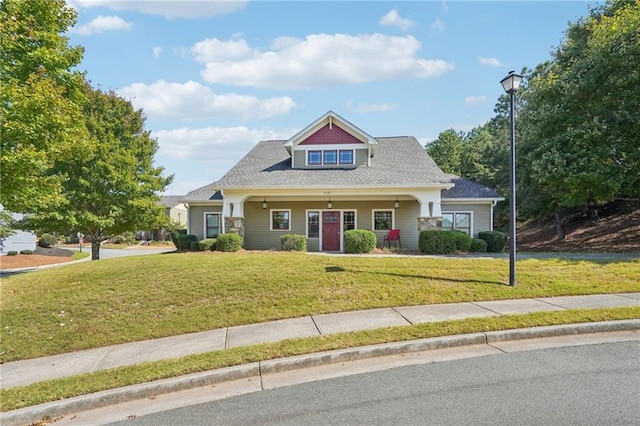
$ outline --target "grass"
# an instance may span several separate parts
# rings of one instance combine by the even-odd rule
[[[383,307],[551,296],[640,291],[640,260],[598,262],[590,261],[526,259],[518,262],[518,282],[516,287],[508,287],[508,260],[419,257],[415,258],[314,256],[302,253],[274,252],[204,253],[174,253],[121,258],[45,270],[4,278],[0,282],[2,297],[1,353],[3,362],[44,356],[115,344],[252,323],[318,314]]]
[[[547,312],[486,318],[480,318],[405,326],[308,338],[292,339],[281,342],[244,347],[189,356],[178,359],[166,360],[107,370],[13,388],[0,390],[0,411],[6,411],[85,394],[192,373],[289,356],[389,342],[394,342],[449,335],[559,324],[640,318],[640,307],[620,308]]]
[[[90,256],[90,253],[84,252],[74,252],[72,256],[70,257],[75,260],[79,260]]]

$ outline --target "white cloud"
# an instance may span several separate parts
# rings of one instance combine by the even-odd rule
[[[439,19],[436,19],[431,26],[432,29],[440,30],[441,31],[445,29],[446,25],[444,22]]]
[[[407,19],[401,17],[396,9],[393,9],[390,11],[380,19],[379,23],[384,26],[395,26],[399,28],[404,31],[408,31],[411,27],[415,25],[414,21]]]
[[[467,105],[475,106],[486,102],[487,99],[486,96],[467,96],[464,101]]]
[[[73,28],[69,31],[71,32],[86,36],[94,34],[99,34],[108,31],[128,31],[133,25],[129,23],[117,16],[98,16],[88,23],[77,28]]]
[[[161,80],[152,84],[136,83],[119,89],[118,93],[125,98],[130,99],[136,108],[142,108],[150,119],[164,119],[169,118],[187,120],[209,119],[219,117],[226,117],[247,119],[256,118],[265,118],[286,113],[297,106],[291,97],[279,97],[260,99],[254,96],[233,94],[214,94],[210,88],[197,82],[189,81],[185,83],[172,83]]]
[[[159,57],[163,51],[163,49],[161,46],[157,46],[153,48],[152,52],[154,57]]]
[[[478,57],[478,59],[479,63],[486,66],[495,67],[499,67],[503,65],[497,58],[487,57]]]
[[[252,48],[243,40],[221,41],[217,39],[208,39],[193,45],[192,52],[198,61],[206,62],[206,68],[200,73],[206,82],[274,89],[298,89],[408,78],[426,78],[439,76],[454,69],[453,64],[440,59],[425,59],[417,56],[422,44],[412,36],[392,37],[380,34],[360,35],[330,34],[311,34],[304,39],[278,38],[272,43],[271,50],[261,51]]]
[[[119,0],[71,0],[67,2],[74,8],[85,7],[106,7],[112,10],[135,10],[147,14],[160,15],[170,19],[175,18],[193,19],[209,17],[231,13],[243,9],[249,0],[235,0],[231,1],[209,0]]]
[[[183,160],[192,160],[206,162],[219,167],[225,173],[243,157],[261,140],[285,140],[296,134],[297,130],[287,130],[283,131],[252,129],[243,126],[241,127],[210,127],[195,129],[185,127],[171,130],[161,130],[152,132],[152,136],[157,138],[159,147],[158,155]]]
[[[373,104],[366,103],[354,104],[350,99],[346,104],[347,108],[351,111],[357,113],[382,112],[394,110],[398,107],[396,104],[389,103]]]

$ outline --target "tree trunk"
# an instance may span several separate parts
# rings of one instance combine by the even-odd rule
[[[99,260],[100,240],[93,238],[92,241],[91,245],[92,255],[92,260]]]
[[[562,241],[564,240],[566,235],[565,224],[565,220],[561,211],[557,211],[555,214],[555,218],[556,230],[558,240]]]

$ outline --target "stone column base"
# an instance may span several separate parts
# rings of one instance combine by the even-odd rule
[[[240,217],[225,217],[225,232],[230,233],[234,233],[240,235],[244,239],[244,218]]]
[[[418,231],[429,230],[434,230],[442,228],[442,217],[418,217]]]

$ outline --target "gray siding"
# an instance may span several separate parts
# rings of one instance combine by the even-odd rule
[[[443,201],[441,208],[443,212],[472,212],[472,215],[473,237],[477,237],[478,233],[491,230],[491,204],[449,204]]]
[[[196,235],[200,241],[205,238],[204,217],[205,212],[210,213],[219,213],[223,210],[221,206],[191,206],[189,209],[188,228],[190,233]],[[221,218],[222,223],[225,218]]]
[[[262,209],[261,202],[245,202],[245,235],[244,248],[252,250],[259,250],[280,249],[280,236],[290,233],[306,236],[306,210],[313,210],[323,211],[327,209],[326,201],[319,202],[269,202],[267,209]],[[419,212],[419,205],[415,202],[404,202],[395,212],[395,226],[401,230],[402,247],[411,250],[418,250],[418,238],[417,219]],[[371,202],[351,202],[333,201],[333,210],[356,210],[356,225],[358,229],[367,229],[372,230],[372,210],[393,210],[393,202],[389,201]],[[279,210],[291,210],[291,229],[287,231],[270,231],[270,218],[271,210]],[[308,251],[319,251],[319,239],[308,239]],[[382,246],[386,231],[374,231],[378,240],[378,247]]]

